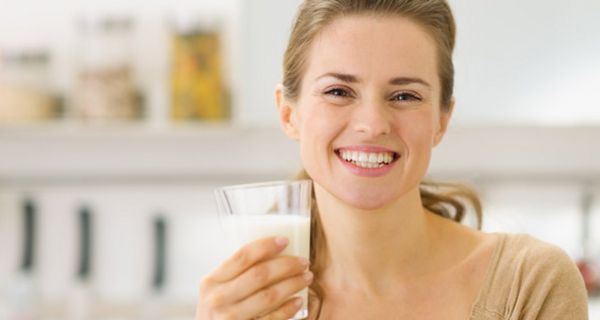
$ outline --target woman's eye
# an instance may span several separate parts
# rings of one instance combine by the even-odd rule
[[[409,93],[400,93],[394,96],[393,96],[392,100],[397,101],[420,101],[421,99],[416,95]]]
[[[335,88],[325,92],[325,94],[337,97],[346,97],[350,96],[350,95],[346,90],[339,88]]]

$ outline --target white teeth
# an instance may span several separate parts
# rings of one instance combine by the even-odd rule
[[[340,156],[345,160],[353,163],[358,166],[366,168],[376,168],[381,167],[387,164],[391,163],[394,157],[392,152],[375,153],[371,153],[356,151],[340,151]]]
[[[370,153],[368,157],[368,161],[371,163],[378,163],[378,154],[374,153]]]
[[[379,164],[367,162],[355,162],[354,165],[365,168],[370,168],[368,169],[375,168],[380,168],[384,166],[386,164],[381,163]]]

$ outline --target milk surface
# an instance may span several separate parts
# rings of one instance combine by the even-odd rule
[[[286,214],[261,214],[259,215],[233,215],[222,218],[223,226],[228,235],[235,243],[238,248],[254,240],[266,237],[275,236],[282,236],[289,239],[289,244],[280,255],[285,255],[303,257],[309,259],[310,247],[310,217],[306,216]],[[306,317],[307,313],[307,303],[308,291],[305,289],[295,296],[303,297],[304,304],[303,307],[293,319],[302,319]]]

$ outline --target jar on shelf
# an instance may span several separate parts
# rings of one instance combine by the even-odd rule
[[[78,68],[75,86],[70,105],[71,114],[78,119],[94,121],[119,120],[129,120],[142,118],[142,111],[141,100],[134,80],[133,55],[132,43],[133,35],[133,24],[131,19],[127,17],[108,16],[99,18],[87,17],[80,20],[79,29]]]
[[[223,70],[223,56],[221,44],[221,33],[217,23],[204,21],[199,18],[179,17],[172,23],[171,48],[171,114],[175,121],[203,120],[214,121],[220,121],[229,119],[230,112],[229,99],[229,94],[224,83]]]
[[[50,76],[50,57],[47,51],[39,49],[26,49],[9,51],[5,50],[0,54],[0,124],[24,124],[57,118],[60,114],[60,107],[51,87]]]

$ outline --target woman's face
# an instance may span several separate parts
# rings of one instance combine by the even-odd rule
[[[435,41],[419,26],[406,18],[363,16],[351,16],[336,19],[315,38],[308,52],[299,98],[294,102],[285,101],[279,90],[280,119],[288,135],[299,140],[303,166],[317,184],[345,203],[361,209],[376,209],[390,204],[417,187],[426,173],[432,149],[442,138],[450,113],[440,113],[440,85],[437,70]]]

